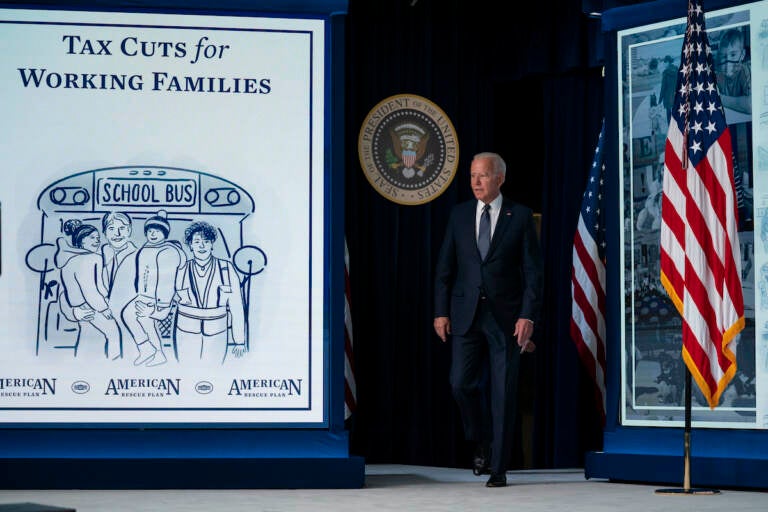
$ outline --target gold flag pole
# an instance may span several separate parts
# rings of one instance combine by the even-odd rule
[[[683,488],[676,488],[656,489],[655,494],[672,495],[686,494],[697,495],[712,495],[719,494],[720,490],[703,488],[691,488],[690,467],[691,469],[690,458],[691,410],[691,392],[692,380],[690,371],[686,365],[685,378],[685,415],[684,438],[684,465]]]

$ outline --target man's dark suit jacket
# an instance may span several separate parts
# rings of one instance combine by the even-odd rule
[[[542,268],[541,252],[531,210],[504,197],[499,216],[485,261],[481,260],[476,241],[476,198],[455,206],[450,216],[443,244],[437,260],[435,294],[435,316],[449,317],[452,335],[465,335],[471,326],[481,292],[485,293],[497,322],[510,337],[513,333],[517,319],[522,318],[537,321],[541,306]]]

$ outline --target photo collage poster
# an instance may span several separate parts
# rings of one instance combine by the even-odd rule
[[[676,85],[686,24],[684,18],[618,32],[619,73],[620,209],[623,228],[621,235],[622,305],[622,424],[641,426],[682,426],[685,416],[685,364],[682,358],[682,319],[661,284],[659,263],[662,186],[666,137]],[[745,310],[745,327],[735,340],[737,370],[715,409],[709,407],[694,380],[692,387],[691,419],[693,426],[727,428],[768,428],[768,242],[768,55],[768,3],[764,1],[706,13],[706,26],[721,97],[731,135],[734,154],[734,179],[738,210],[738,231]]]

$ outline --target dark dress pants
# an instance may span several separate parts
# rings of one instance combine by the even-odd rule
[[[494,318],[487,300],[480,300],[472,326],[464,336],[454,335],[452,339],[452,358],[450,376],[450,384],[461,415],[466,439],[477,442],[490,442],[491,455],[490,468],[492,473],[503,473],[508,469],[515,421],[520,353],[513,333],[505,334]]]

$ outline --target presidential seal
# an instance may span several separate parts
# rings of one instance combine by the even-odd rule
[[[414,95],[396,95],[384,99],[371,110],[362,124],[358,140],[359,159],[364,173],[371,185],[384,197],[399,204],[410,205],[422,204],[433,200],[445,191],[453,179],[458,165],[459,151],[456,133],[448,116],[436,105],[425,98]]]

